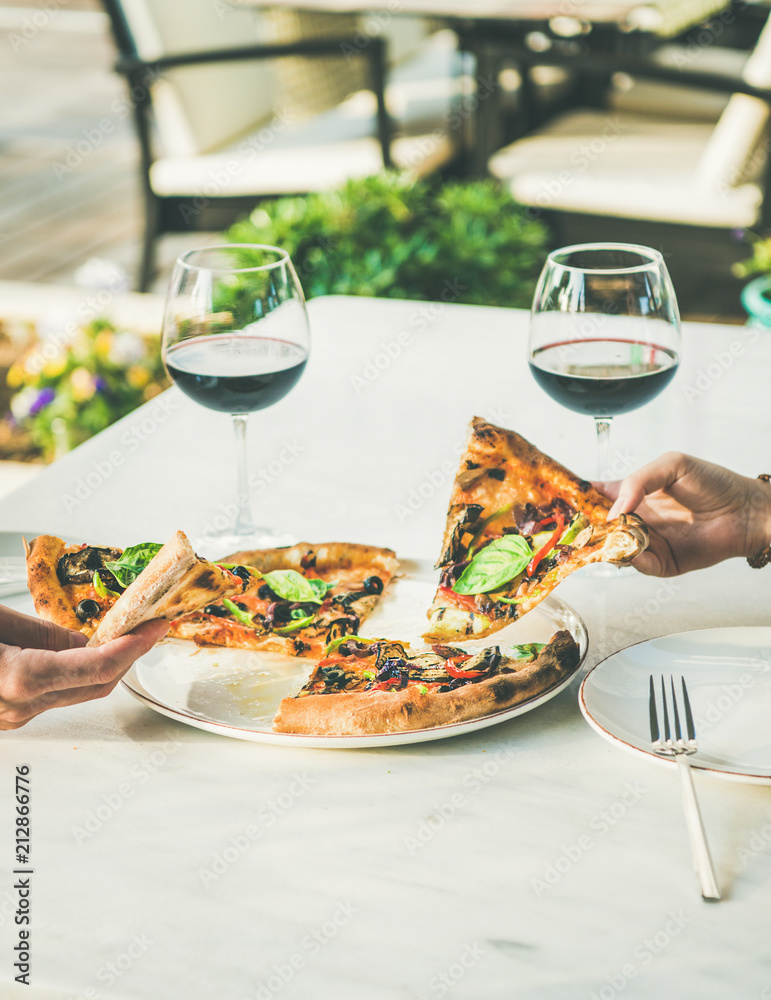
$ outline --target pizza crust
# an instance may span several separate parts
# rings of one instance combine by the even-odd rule
[[[28,585],[38,617],[72,630],[81,631],[84,623],[75,615],[75,607],[66,592],[57,575],[57,568],[60,558],[69,550],[62,539],[48,535],[40,535],[28,542],[24,538]]]
[[[446,692],[421,694],[415,684],[396,692],[380,691],[346,693],[310,694],[282,700],[273,722],[274,732],[304,735],[339,736],[388,734],[432,728],[473,720],[519,705],[552,689],[570,674],[579,662],[580,653],[571,634],[564,630],[557,633],[536,659],[527,663],[515,673],[501,674]]]
[[[223,598],[235,596],[241,591],[242,583],[220,567],[197,556],[183,532],[178,531],[158,552],[146,567],[109,610],[88,643],[89,647],[101,645],[129,632],[144,622],[157,619],[173,620]]]

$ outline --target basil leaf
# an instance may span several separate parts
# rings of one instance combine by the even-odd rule
[[[233,618],[241,624],[249,627],[254,628],[254,625],[251,614],[241,610],[235,603],[228,599],[223,599],[223,606],[227,608]]]
[[[95,590],[98,595],[104,598],[109,597],[118,597],[121,595],[112,590],[108,589],[100,577],[98,571],[95,571],[93,575],[92,582]]]
[[[105,562],[105,568],[112,572],[119,584],[124,588],[129,586],[142,572],[162,547],[160,543],[142,543],[125,549],[118,561]]]
[[[516,645],[505,650],[505,655],[511,659],[520,660],[527,660],[536,658],[547,644],[545,643],[530,643],[526,644]]]
[[[350,639],[369,644],[373,644],[379,640],[374,639],[364,638],[358,635],[348,634],[330,641],[324,651],[324,657],[328,657],[338,650],[339,647]]]
[[[315,578],[313,579],[308,579],[307,582],[313,590],[316,595],[319,602],[322,602],[328,592],[332,588],[332,584],[326,582],[320,579]]]
[[[264,580],[275,594],[281,598],[294,602],[304,602],[321,603],[321,599],[318,595],[311,582],[295,570],[276,570],[263,575]]]
[[[492,591],[513,579],[528,565],[534,554],[526,539],[521,535],[509,534],[496,539],[477,553],[452,588],[458,594],[470,595]]]
[[[313,623],[315,619],[314,616],[310,616],[297,620],[296,620],[287,625],[280,628],[274,628],[273,633],[283,636],[302,629]]]

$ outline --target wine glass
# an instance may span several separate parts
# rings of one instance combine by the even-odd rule
[[[671,381],[679,364],[681,345],[681,325],[675,293],[662,255],[653,248],[624,243],[596,243],[569,246],[550,252],[536,287],[531,315],[528,362],[536,381],[554,400],[573,411],[594,417],[598,444],[597,479],[604,480],[609,474],[609,439],[612,417],[641,407],[659,394]]]
[[[162,340],[162,357],[169,377],[187,396],[207,408],[233,415],[237,454],[237,487],[235,525],[207,536],[213,555],[244,548],[258,548],[291,543],[293,538],[255,526],[251,513],[246,433],[249,413],[275,404],[293,388],[304,371],[309,352],[310,334],[303,292],[287,251],[276,247],[253,244],[227,244],[189,250],[177,259],[170,281],[165,307]]]

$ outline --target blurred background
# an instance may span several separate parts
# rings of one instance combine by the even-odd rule
[[[276,243],[290,250],[308,296],[333,293],[439,300],[452,276],[464,273],[467,287],[452,300],[527,308],[547,250],[574,242],[613,240],[656,246],[665,256],[685,318],[771,326],[768,170],[771,46],[768,2],[705,0],[465,0],[388,0],[371,9],[351,0],[308,0],[266,6],[245,0],[0,0],[0,493],[7,492],[59,456],[162,390],[166,383],[157,347],[163,294],[176,255],[184,249],[223,240]]]

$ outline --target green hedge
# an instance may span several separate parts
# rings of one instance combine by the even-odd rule
[[[300,197],[286,197],[260,204],[247,220],[234,224],[226,235],[229,242],[260,243],[283,247],[290,253],[307,297],[338,294],[449,301],[482,305],[529,307],[537,278],[546,256],[546,230],[540,222],[530,219],[506,191],[492,180],[440,183],[415,180],[394,171],[348,182],[337,191]]]

